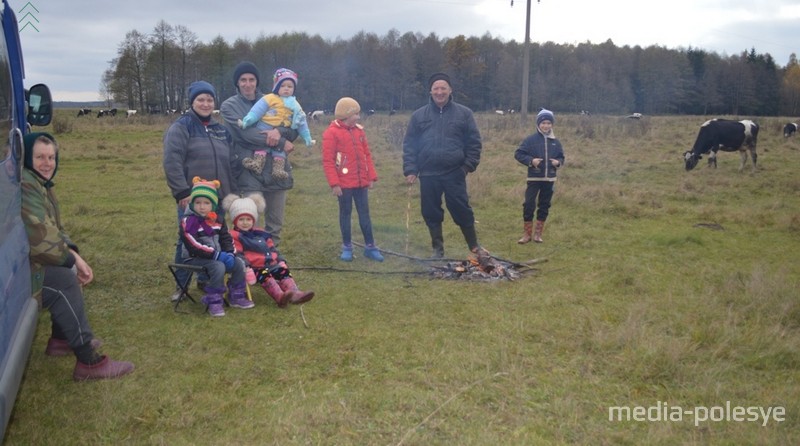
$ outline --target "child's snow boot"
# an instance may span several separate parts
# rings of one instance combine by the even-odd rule
[[[201,298],[201,302],[205,304],[209,313],[213,317],[220,317],[225,316],[223,294],[225,292],[225,288],[218,288],[211,286],[206,286],[206,294]]]
[[[287,296],[273,277],[269,277],[266,281],[261,284],[262,287],[267,293],[276,303],[278,307],[283,308],[287,305],[289,296]]]
[[[237,308],[244,309],[250,309],[254,307],[254,302],[253,302],[247,298],[246,287],[246,283],[242,283],[237,285],[229,285],[228,289],[229,293],[228,298],[230,306]]]
[[[285,158],[277,157],[273,157],[272,172],[272,177],[277,179],[284,180],[288,179],[289,175],[285,170],[286,160]]]
[[[294,304],[302,304],[309,301],[314,297],[315,293],[311,291],[304,292],[299,289],[292,277],[286,277],[279,282],[280,287],[288,297],[287,298],[287,302]]]

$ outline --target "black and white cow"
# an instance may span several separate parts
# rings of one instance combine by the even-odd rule
[[[785,138],[789,138],[790,137],[797,132],[798,123],[787,123],[784,128],[783,133]]]
[[[736,121],[719,119],[712,119],[702,124],[696,140],[692,149],[684,153],[685,167],[687,171],[692,170],[704,154],[710,153],[708,163],[716,168],[716,155],[719,150],[728,152],[739,151],[741,158],[739,172],[743,170],[747,160],[747,150],[751,154],[754,172],[757,166],[757,156],[756,147],[759,126],[754,122],[749,120]]]
[[[85,116],[91,114],[92,112],[92,110],[88,108],[82,108],[78,110],[77,117]]]
[[[107,109],[102,109],[97,113],[97,117],[99,118],[105,116],[116,116],[117,112],[117,108]]]

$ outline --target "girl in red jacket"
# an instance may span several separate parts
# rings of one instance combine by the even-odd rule
[[[338,199],[339,207],[339,223],[343,241],[340,259],[344,261],[352,261],[353,255],[351,236],[351,221],[352,207],[354,202],[358,216],[359,223],[365,242],[364,257],[380,262],[384,260],[374,241],[368,203],[368,191],[378,179],[364,130],[358,122],[360,118],[360,106],[357,101],[349,97],[343,97],[337,103],[335,109],[335,118],[323,133],[322,154],[323,169],[332,192]]]
[[[222,206],[230,215],[233,228],[230,232],[237,255],[243,259],[245,266],[245,278],[249,285],[259,284],[276,303],[281,309],[289,303],[294,304],[302,304],[311,300],[316,294],[312,291],[301,291],[296,284],[284,259],[275,246],[271,234],[256,226],[258,216],[263,214],[265,206],[264,198],[258,193],[241,198],[233,194],[228,195],[223,199]]]

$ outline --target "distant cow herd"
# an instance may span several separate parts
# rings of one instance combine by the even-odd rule
[[[702,156],[708,155],[708,166],[716,168],[717,164],[716,156],[719,151],[728,152],[739,152],[741,160],[739,170],[742,171],[747,163],[749,153],[753,171],[757,169],[757,143],[759,128],[758,124],[751,120],[736,121],[721,119],[711,119],[702,124],[692,148],[684,153],[683,157],[685,166],[685,170],[689,171],[695,168]],[[783,138],[789,138],[796,134],[798,129],[798,123],[786,123],[783,129]],[[306,114],[311,121],[319,121],[326,115],[333,114],[328,110],[314,110]],[[98,110],[95,117],[116,116],[119,111],[115,108]],[[77,113],[78,117],[92,115],[94,110],[88,108],[80,108]],[[514,109],[508,110],[494,110],[497,115],[515,114]],[[625,117],[639,120],[644,116],[640,113],[634,113]],[[128,119],[137,114],[137,110],[127,110],[125,114]],[[366,116],[374,115],[376,111],[371,109],[364,112]],[[589,115],[589,112],[581,110],[581,115]],[[394,115],[396,110],[390,110],[389,115]],[[170,114],[179,113],[170,109]],[[219,110],[215,110],[215,114],[219,114]]]

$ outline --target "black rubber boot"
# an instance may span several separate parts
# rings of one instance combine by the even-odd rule
[[[439,259],[444,257],[444,250],[442,228],[440,224],[436,226],[429,226],[429,231],[431,236],[431,240],[433,251],[431,258],[435,259]]]
[[[461,227],[461,230],[470,251],[475,251],[479,246],[475,229],[474,225],[467,227]]]

